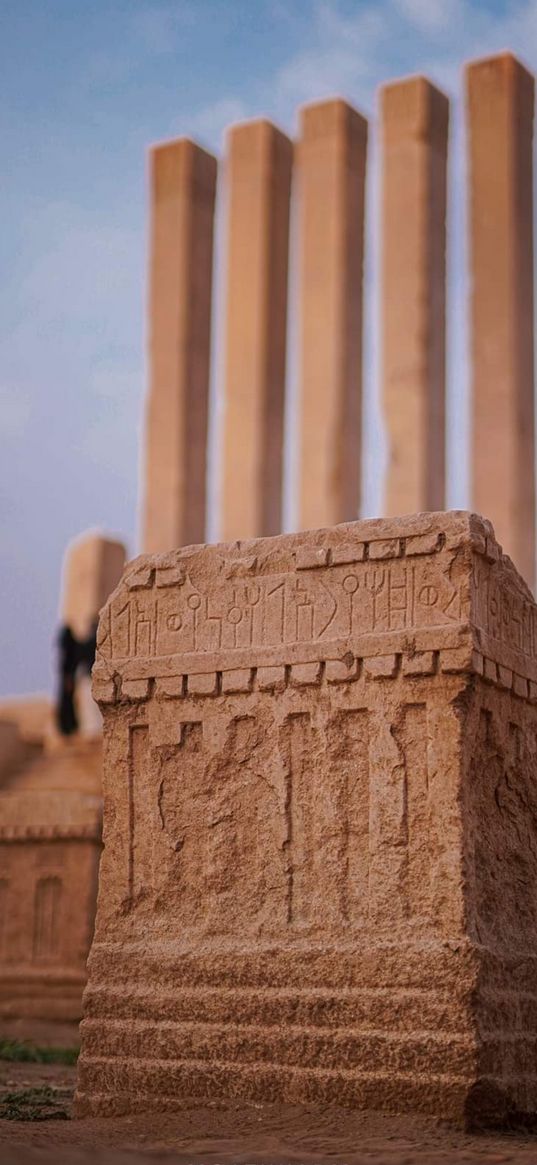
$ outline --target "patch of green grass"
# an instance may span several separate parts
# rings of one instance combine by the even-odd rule
[[[72,1065],[76,1064],[79,1052],[79,1048],[49,1047],[40,1047],[27,1041],[0,1039],[0,1060],[15,1062],[26,1062],[31,1063]]]
[[[66,1090],[58,1090],[47,1086],[0,1094],[0,1119],[16,1121],[41,1121],[55,1119],[70,1119],[65,1103],[69,1096]]]

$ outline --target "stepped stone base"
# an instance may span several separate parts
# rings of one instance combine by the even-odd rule
[[[537,960],[537,609],[527,588],[498,547],[489,524],[472,515],[454,513],[354,524],[273,539],[195,548],[131,563],[101,618],[94,686],[105,720],[105,836],[95,937],[90,958],[76,1105],[79,1115],[175,1108],[187,1098],[244,1097],[252,1100],[326,1103],[437,1114],[466,1124],[495,1123],[536,1112]]]

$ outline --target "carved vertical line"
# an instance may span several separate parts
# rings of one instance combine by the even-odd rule
[[[353,923],[367,915],[369,900],[369,827],[370,805],[369,774],[369,713],[367,709],[355,709],[338,712],[327,726],[330,768],[330,801],[333,820],[331,830],[334,840],[328,847],[324,864],[328,882],[323,889],[323,896],[327,902],[332,899],[333,922]]]
[[[286,911],[288,924],[305,923],[310,919],[313,846],[314,840],[311,835],[311,791],[305,779],[306,767],[306,758],[309,754],[308,741],[310,726],[310,713],[298,713],[288,717],[282,729],[282,746],[286,767],[285,790],[285,818],[287,859],[287,894]]]
[[[128,770],[128,868],[128,900],[132,904],[136,888],[136,856],[137,842],[136,819],[137,803],[140,793],[147,761],[148,745],[148,727],[140,725],[129,727]],[[146,822],[145,826],[146,830],[150,823]]]
[[[402,710],[401,718],[395,729],[395,734],[403,756],[402,790],[403,804],[402,842],[406,847],[406,897],[409,916],[430,913],[430,877],[431,869],[429,807],[429,791],[427,749],[427,710],[425,704],[408,704]]]

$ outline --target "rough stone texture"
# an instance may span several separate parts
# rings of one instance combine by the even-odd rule
[[[191,141],[184,139],[160,145],[151,152],[151,251],[150,255],[149,344],[150,393],[148,397],[145,477],[146,485],[143,546],[147,552],[161,552],[205,538],[205,515],[213,246],[213,227],[217,169],[216,159]]]
[[[72,542],[67,550],[64,565],[62,608],[62,619],[77,638],[83,639],[89,635],[93,624],[106,600],[119,581],[125,562],[125,548],[122,543],[95,533],[89,533]]]
[[[100,741],[64,742],[28,752],[30,746],[22,740],[18,756],[1,773],[0,804],[0,1018],[27,1017],[66,1021],[80,1018],[82,993],[86,978],[85,965],[93,931],[101,831],[101,781],[102,751]]]
[[[229,134],[228,176],[229,181],[225,403],[221,529],[226,539],[279,533],[281,526],[283,425],[286,352],[289,215],[292,156],[292,143],[268,121],[261,120],[234,127]]]
[[[440,509],[445,505],[445,318],[446,174],[449,102],[446,97],[424,78],[416,77],[388,85],[381,90],[381,123],[383,184],[382,207],[382,370],[384,409],[388,438],[388,458],[384,510],[388,515]]]
[[[473,404],[473,504],[491,517],[500,540],[531,587],[535,577],[535,505],[533,283],[533,141],[534,79],[519,62],[508,53],[472,64],[466,69],[470,198],[472,400]]]
[[[365,178],[367,143],[367,120],[343,100],[332,100],[303,107],[297,160],[300,250],[300,326],[301,446],[299,526],[306,529],[354,519],[359,511],[361,458],[362,361],[362,294]]]
[[[185,550],[132,562],[102,615],[93,690],[104,712],[105,846],[101,869],[96,935],[90,957],[79,1071],[78,1114],[180,1107],[183,1097],[237,1097],[294,1103],[317,1102],[438,1114],[464,1122],[503,1120],[509,1111],[536,1112],[534,1057],[537,1032],[537,607],[509,560],[501,555],[489,522],[456,511],[389,521],[367,521],[304,534]]]

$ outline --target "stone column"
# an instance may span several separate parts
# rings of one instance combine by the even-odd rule
[[[359,505],[361,460],[362,344],[362,291],[365,175],[367,140],[367,121],[343,100],[332,100],[305,107],[302,111],[298,159],[300,240],[300,361],[301,410],[300,527],[326,526],[356,518]]]
[[[63,623],[69,626],[76,638],[83,639],[88,635],[100,610],[121,578],[126,556],[124,544],[97,534],[89,533],[72,542],[67,550],[64,562],[61,611]]]
[[[472,506],[492,519],[496,533],[528,583],[533,586],[535,570],[535,535],[533,275],[533,193],[532,152],[534,79],[512,55],[505,54],[470,64],[466,71],[466,92],[469,135],[471,290],[470,305],[473,402]]]
[[[181,545],[205,541],[206,475],[214,213],[217,167],[216,159],[189,140],[183,139],[156,147],[151,154],[151,215],[149,328],[149,357],[150,385],[146,422],[145,504],[143,524],[143,549],[147,552],[164,552]]]
[[[68,626],[77,640],[84,641],[91,635],[97,616],[121,578],[126,556],[124,544],[100,535],[90,533],[73,542],[68,548],[64,562],[61,610],[63,624]],[[78,675],[76,685],[76,704],[80,735],[91,738],[101,732],[101,717],[98,709],[92,698],[89,675],[84,672]]]
[[[445,280],[447,143],[449,107],[447,98],[425,78],[417,77],[390,84],[381,90],[383,194],[382,201],[382,381],[389,456],[384,510],[387,515],[442,509],[445,504]]]
[[[224,444],[221,529],[224,540],[279,533],[281,525],[282,463],[286,338],[289,217],[292,143],[268,121],[260,120],[232,128],[229,138],[228,177],[229,181],[228,230],[227,305]]]

